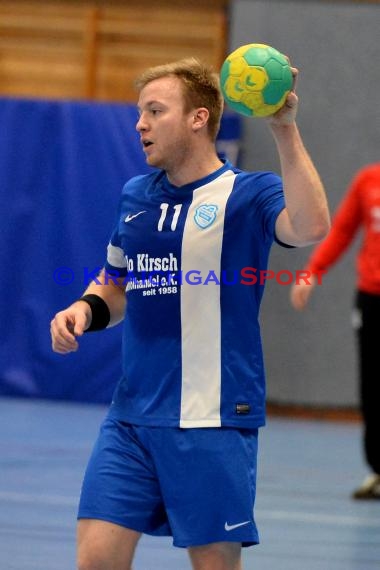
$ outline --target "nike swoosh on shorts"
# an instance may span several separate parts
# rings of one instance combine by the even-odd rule
[[[244,526],[250,523],[252,521],[245,521],[240,523],[229,525],[226,521],[224,527],[227,532],[231,531],[242,526]]]

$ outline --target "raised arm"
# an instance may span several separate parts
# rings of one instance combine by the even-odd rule
[[[51,322],[51,329],[52,347],[54,351],[63,354],[69,353],[77,350],[79,346],[76,338],[82,335],[91,326],[93,319],[93,310],[90,304],[83,300],[78,300],[64,310],[57,313]],[[126,307],[125,284],[123,284],[121,279],[112,278],[103,270],[98,277],[96,282],[92,281],[84,293],[84,295],[96,295],[95,301],[100,298],[98,301],[101,312],[101,317],[105,322],[109,319],[107,326],[108,328],[120,322],[124,317]]]
[[[285,105],[274,115],[267,119],[275,141],[279,155],[284,188],[286,207],[279,215],[276,225],[276,234],[279,240],[289,245],[300,246],[306,246],[322,240],[328,233],[330,226],[330,216],[325,191],[318,173],[304,145],[295,120],[297,112],[298,100],[297,94],[293,90],[288,96]],[[297,75],[297,70],[292,68],[295,75]]]

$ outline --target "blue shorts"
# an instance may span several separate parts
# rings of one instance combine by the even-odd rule
[[[189,547],[223,541],[241,542],[243,546],[248,546],[259,542],[253,511],[255,499],[258,430],[229,428],[196,428],[190,429],[137,426],[107,418],[101,428],[85,474],[79,506],[78,518],[102,519],[142,533],[159,536],[172,536],[174,546]]]

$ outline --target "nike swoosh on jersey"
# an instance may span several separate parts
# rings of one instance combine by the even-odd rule
[[[226,521],[224,527],[227,532],[231,531],[242,526],[244,526],[250,523],[252,521],[245,521],[240,523],[229,525]]]
[[[124,221],[127,223],[144,213],[146,213],[146,211],[141,211],[137,213],[132,215],[130,214],[127,215]]]

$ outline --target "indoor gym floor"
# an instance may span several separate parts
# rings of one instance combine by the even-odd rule
[[[261,545],[243,550],[244,570],[380,570],[380,501],[358,502],[350,499],[350,493],[366,474],[361,451],[361,427],[359,423],[274,418],[269,416],[267,426],[261,430],[256,518],[261,538]],[[102,406],[7,398],[1,398],[0,404],[0,570],[75,570],[75,522],[77,501],[83,472],[100,423],[107,409]],[[170,538],[143,537],[138,549],[133,570],[190,570],[185,550],[172,547]]]

